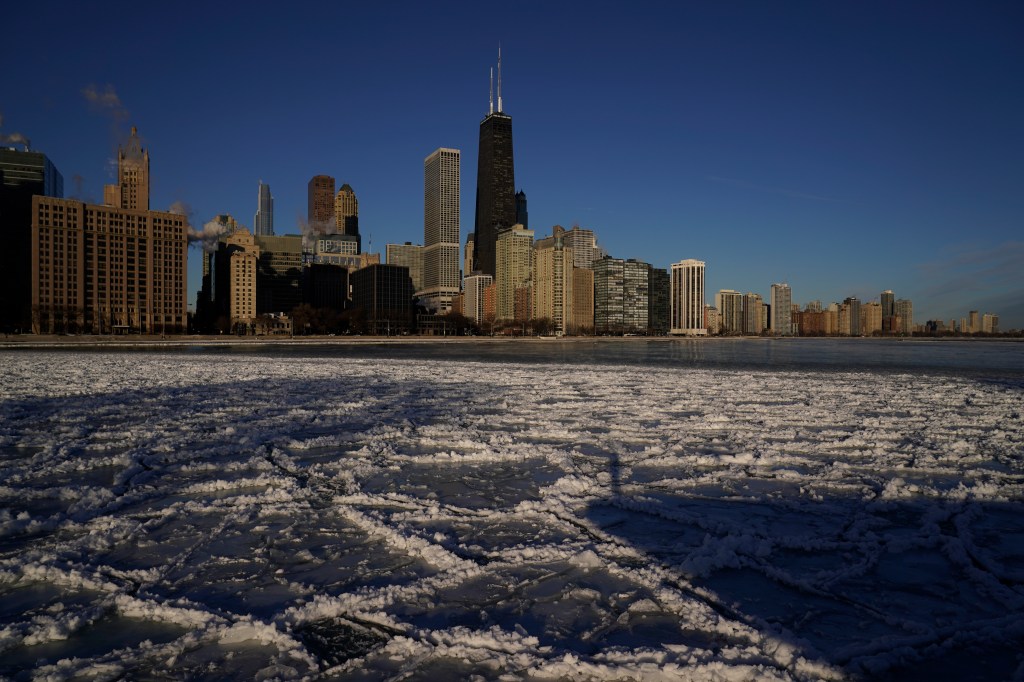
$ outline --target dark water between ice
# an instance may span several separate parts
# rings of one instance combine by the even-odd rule
[[[198,345],[187,348],[190,353],[267,355],[277,357],[296,357],[355,358],[572,364],[619,364],[714,368],[825,371],[879,371],[954,374],[1024,382],[1024,343],[968,340],[958,341],[849,339],[637,339],[558,340],[518,339],[447,342],[443,340],[406,343],[302,344],[274,344],[270,342],[231,346]]]

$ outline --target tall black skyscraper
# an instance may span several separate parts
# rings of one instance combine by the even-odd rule
[[[515,195],[516,209],[516,222],[522,225],[529,230],[528,219],[527,198],[525,193],[521,190]]]
[[[493,78],[489,112],[480,125],[475,225],[474,270],[495,276],[496,241],[498,232],[516,223],[516,209],[512,130],[512,118],[503,112],[501,89],[501,56],[499,47],[498,67],[497,111],[494,106],[493,91]]]

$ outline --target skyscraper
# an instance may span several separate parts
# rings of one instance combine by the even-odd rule
[[[671,333],[686,335],[706,335],[707,331],[704,325],[704,304],[705,261],[688,259],[672,264],[671,273]]]
[[[118,155],[118,184],[106,185],[104,189],[104,203],[115,208],[126,209],[149,210],[149,152],[142,148],[137,132],[137,128],[133,126],[129,140],[125,146],[119,146]]]
[[[772,284],[770,290],[771,324],[772,333],[776,335],[792,335],[792,302],[791,289],[787,283],[781,284]]]
[[[851,336],[861,336],[860,317],[860,303],[858,298],[854,297],[847,297],[843,303],[848,306],[849,324],[849,328],[846,333]]]
[[[501,57],[499,48],[498,66],[497,111],[494,106],[493,89],[488,114],[480,124],[475,225],[475,261],[474,270],[495,276],[496,241],[499,231],[517,224],[513,153],[512,118],[503,112],[501,88]]]
[[[521,224],[526,228],[529,229],[528,220],[527,198],[525,193],[521,190],[515,194],[516,218],[516,223]]]
[[[273,236],[273,198],[271,194],[269,185],[264,183],[260,179],[258,190],[258,207],[254,219],[254,236]]]
[[[334,222],[334,203],[335,181],[333,177],[325,175],[316,175],[309,181],[307,191],[307,201],[308,205],[307,218],[310,227],[315,231],[321,234],[325,234],[327,225]]]
[[[593,262],[604,255],[602,249],[598,246],[593,230],[585,229],[575,225],[572,229],[566,232],[563,237],[569,247],[573,249],[574,259],[574,266],[578,268],[593,268]]]
[[[743,333],[743,296],[739,291],[722,289],[715,295],[715,306],[719,312],[720,326],[720,334]]]
[[[358,201],[353,189],[349,184],[345,183],[338,191],[334,200],[334,207],[336,226],[340,234],[359,236],[358,220]]]
[[[423,288],[423,278],[424,246],[416,245],[409,242],[402,244],[386,244],[385,255],[387,264],[404,266],[408,268],[415,292],[420,292]]]
[[[424,225],[423,288],[421,299],[428,308],[437,312],[448,312],[451,308],[452,298],[460,292],[459,272],[460,226],[460,151],[456,149],[439,148],[424,160]]]

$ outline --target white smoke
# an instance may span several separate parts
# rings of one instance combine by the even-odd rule
[[[129,112],[124,106],[114,88],[111,84],[107,84],[105,91],[100,91],[95,84],[90,84],[80,91],[83,96],[93,109],[111,116],[115,123],[125,122],[129,117]]]
[[[218,217],[204,224],[202,229],[197,230],[190,224],[187,226],[188,230],[188,240],[189,244],[200,244],[205,252],[212,252],[216,250],[218,241],[223,237],[231,234],[234,230],[233,226],[222,220]],[[176,212],[174,208],[172,205],[172,212]],[[176,204],[183,202],[176,202]]]

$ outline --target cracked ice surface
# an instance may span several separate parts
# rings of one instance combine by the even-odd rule
[[[1024,643],[1024,391],[1020,382],[992,382],[955,374],[599,365],[171,353],[19,352],[0,355],[0,675],[18,679],[532,679],[1003,679],[1022,676]]]

